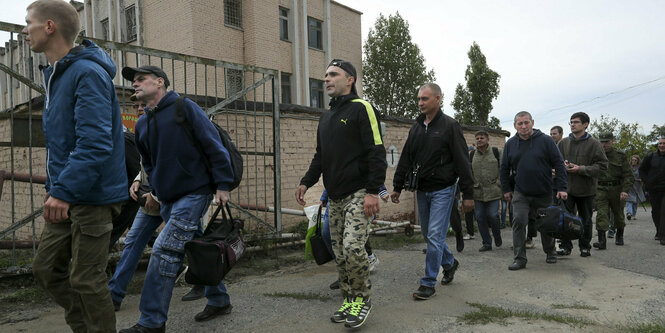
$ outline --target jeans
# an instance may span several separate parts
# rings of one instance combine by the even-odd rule
[[[638,203],[637,202],[627,201],[626,204],[626,214],[631,216],[632,217],[636,216],[637,211],[638,207]]]
[[[113,276],[108,284],[111,292],[111,298],[116,303],[121,303],[125,296],[127,288],[142,256],[144,249],[151,238],[155,230],[161,225],[162,221],[161,216],[153,216],[145,214],[140,208],[137,213],[131,228],[127,234],[124,242],[125,246]]]
[[[475,201],[474,205],[475,217],[477,221],[479,232],[481,236],[483,245],[492,247],[492,238],[489,233],[489,228],[491,227],[493,236],[495,240],[501,238],[498,212],[500,199],[490,201]]]
[[[184,260],[184,244],[196,236],[201,236],[203,232],[201,220],[211,200],[211,195],[203,194],[189,194],[172,203],[163,203],[161,209],[161,215],[166,224],[154,244],[145,279],[139,307],[141,315],[138,323],[142,326],[150,328],[157,328],[162,326],[167,320],[169,305],[178,271]],[[218,307],[222,307],[230,304],[230,299],[223,281],[217,286],[205,286],[205,295],[208,299],[207,304]]]
[[[512,227],[513,233],[513,240],[514,260],[523,263],[527,263],[525,242],[527,237],[526,232],[526,228],[529,222],[529,216],[534,215],[538,208],[544,208],[552,204],[552,199],[550,195],[546,195],[542,197],[534,197],[525,195],[515,190],[512,201],[515,216]],[[553,239],[545,234],[541,233],[541,240],[544,252],[548,254],[554,253],[555,248]]]
[[[566,209],[572,214],[576,206],[578,213],[582,221],[584,231],[582,236],[578,242],[580,249],[585,249],[590,250],[591,248],[590,242],[592,237],[593,228],[592,227],[592,220],[594,196],[580,197],[569,195],[565,203]],[[569,251],[573,249],[572,240],[562,240],[560,247]]]
[[[445,270],[453,268],[454,257],[446,243],[446,234],[449,226],[451,211],[453,207],[456,184],[440,190],[431,192],[423,192],[419,191],[416,193],[418,209],[419,219],[423,236],[427,243],[425,275],[420,281],[421,286],[435,287],[440,266]]]

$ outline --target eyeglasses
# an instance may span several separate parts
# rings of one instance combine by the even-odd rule
[[[577,124],[581,124],[583,122],[576,120],[575,121],[571,121],[570,120],[569,125]]]

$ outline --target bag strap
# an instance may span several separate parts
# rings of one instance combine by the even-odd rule
[[[229,221],[233,226],[235,223],[232,216],[228,202],[224,205],[218,205],[218,206],[210,218],[205,230],[204,231],[204,235],[205,235],[209,234],[212,230],[211,231],[212,226],[216,223],[214,223],[221,210],[222,214],[222,223]],[[226,215],[228,212],[228,218]]]
[[[499,166],[500,169],[500,160],[499,151],[497,147],[492,147],[492,149],[494,156],[497,161],[497,165]]]
[[[212,167],[210,162],[207,156],[204,152],[203,149],[198,141],[194,136],[194,131],[193,127],[191,123],[187,117],[184,108],[184,104],[185,96],[179,96],[175,103],[175,109],[174,118],[176,123],[183,127],[190,143],[194,146],[202,157],[205,165],[212,178]]]

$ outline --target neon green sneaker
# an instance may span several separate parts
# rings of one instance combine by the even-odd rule
[[[351,304],[351,308],[346,318],[345,327],[352,328],[357,328],[363,325],[370,313],[372,307],[371,302],[369,298],[365,299],[362,297],[356,297],[354,301]]]
[[[339,309],[332,314],[331,318],[330,318],[332,322],[337,323],[344,323],[351,309],[352,303],[352,302],[351,298],[347,297],[348,298],[345,298],[343,303]]]

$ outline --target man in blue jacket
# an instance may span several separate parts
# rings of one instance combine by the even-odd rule
[[[556,197],[563,200],[567,198],[566,186],[567,182],[565,169],[561,155],[552,138],[533,128],[534,122],[530,113],[521,110],[514,118],[514,127],[518,133],[506,142],[500,168],[501,187],[507,202],[513,204],[514,218],[512,226],[513,230],[513,240],[514,262],[509,266],[509,270],[518,270],[526,267],[526,228],[529,218],[529,213],[548,206],[552,204],[552,191],[553,186],[552,169],[556,170]],[[557,262],[554,242],[553,238],[541,233],[541,238],[543,249],[546,254],[546,262],[552,264]]]
[[[175,105],[179,95],[173,91],[166,91],[170,83],[162,68],[154,66],[142,66],[137,68],[126,67],[121,71],[124,78],[133,82],[137,100],[146,102],[146,113],[140,117],[135,126],[137,147],[154,194],[161,202],[161,215],[166,224],[154,244],[143,287],[140,304],[141,317],[135,326],[119,331],[123,333],[142,332],[164,332],[171,297],[178,271],[183,264],[185,243],[203,232],[201,220],[208,207],[213,196],[219,204],[225,204],[229,199],[229,189],[234,177],[228,152],[222,143],[219,134],[202,109],[191,100],[185,99],[183,104],[185,116],[192,126],[195,143],[201,146],[204,156],[192,145],[182,125],[175,121]],[[205,294],[208,299],[205,309],[194,317],[196,321],[204,321],[230,312],[232,308],[224,283],[220,282],[218,286],[206,287]],[[206,168],[205,159],[210,162],[211,172]]]
[[[90,41],[84,40],[81,45],[75,46],[74,42],[80,28],[78,13],[68,2],[54,0],[38,0],[27,7],[26,26],[23,31],[33,52],[44,52],[50,65],[42,68],[46,93],[42,120],[47,152],[47,193],[43,213],[45,224],[37,253],[33,263],[33,272],[38,283],[43,286],[56,303],[65,309],[65,319],[73,332],[115,332],[115,317],[105,274],[113,218],[119,214],[123,200],[127,199],[127,180],[124,155],[124,142],[119,104],[112,80],[116,73],[116,66],[107,54]]]

